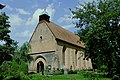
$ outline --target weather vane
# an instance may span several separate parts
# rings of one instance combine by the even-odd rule
[[[47,9],[45,8],[44,7],[42,14],[47,14],[48,15]]]

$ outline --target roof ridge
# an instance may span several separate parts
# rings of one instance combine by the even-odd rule
[[[43,20],[39,21],[39,22],[32,35],[33,36],[35,32],[39,25],[39,24],[44,23],[45,23],[48,28],[55,38],[56,39],[58,39],[69,43],[80,47],[84,48],[83,44],[79,43],[80,39],[81,38],[77,35],[76,35],[70,31],[65,29],[62,27],[52,22],[47,22],[46,20]],[[30,41],[32,37],[31,37],[29,41]]]
[[[52,22],[50,22],[51,23],[64,30],[64,31],[67,31],[69,33],[76,36],[77,37],[80,39],[80,37],[78,35],[76,35],[74,33],[70,31],[65,29],[66,29]],[[47,22],[44,20],[47,25],[49,26],[47,23],[49,23],[49,22]],[[52,31],[52,30],[51,31]],[[53,32],[52,33],[53,33]]]
[[[53,32],[50,28],[51,27],[48,27],[49,29],[52,33],[55,38],[56,38],[55,34]],[[45,22],[47,26],[49,26],[45,20],[42,21]],[[50,22],[49,21],[49,23],[50,23]]]
[[[78,46],[82,47],[84,46],[80,43],[77,43],[80,41],[80,37],[77,35],[76,35],[70,31],[65,29],[62,27],[52,22],[49,22],[45,21],[46,24],[56,39],[59,39],[64,41]],[[65,33],[65,34],[64,35],[64,33]]]

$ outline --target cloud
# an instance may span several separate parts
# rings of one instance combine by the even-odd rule
[[[7,4],[5,8],[11,11],[14,9],[10,6],[8,5]]]
[[[64,26],[61,26],[66,29],[74,28],[76,26],[72,23],[75,22],[79,19],[72,19],[73,14],[71,12],[70,14],[66,14],[62,17],[61,17],[56,21],[59,23],[64,24]]]
[[[21,32],[22,37],[30,37],[31,36],[31,32],[28,30],[24,30],[26,31]]]
[[[24,10],[25,9],[16,8],[16,11],[20,14],[29,15],[30,13]]]
[[[15,33],[16,38],[17,37],[21,37],[23,38],[30,37],[31,36],[31,32],[28,30],[23,31],[18,33]]]
[[[39,15],[41,15],[44,10],[45,9],[37,9],[34,13],[32,17],[28,18],[28,19],[25,24],[28,25],[32,25],[32,26],[37,24],[37,23],[39,19]],[[55,11],[53,4],[49,4],[46,9],[46,11],[47,11],[49,16],[52,18],[53,18]]]
[[[31,14],[27,11],[25,9],[17,8],[12,8],[11,6],[7,5],[5,8],[10,11],[9,16],[8,14],[10,23],[11,26],[10,28],[11,30],[11,34],[10,34],[13,39],[19,41],[19,42],[23,41],[21,42],[28,40],[30,37],[32,33],[33,29],[33,26],[34,28],[36,24],[37,25],[39,19],[39,15],[41,15],[41,14],[44,10],[43,8],[39,8],[34,11],[32,15],[32,12]],[[54,16],[55,11],[54,4],[52,3],[50,4],[48,4],[46,8],[47,13],[48,11],[49,17],[50,15],[52,19]],[[36,7],[39,5],[36,5],[32,7]],[[29,14],[29,16],[25,16],[27,15]]]
[[[59,18],[57,21],[60,23],[64,22],[68,23],[73,21],[71,17],[70,16],[72,15],[64,15],[64,16]]]
[[[40,6],[37,4],[36,4],[32,6],[32,8],[36,8]]]
[[[62,3],[63,2],[58,2],[58,7],[60,7]]]
[[[36,24],[37,24],[38,20],[39,20],[39,16],[43,11],[43,9],[37,9],[34,13],[32,17],[28,18],[28,19],[25,24],[26,25],[32,25],[32,26]]]
[[[54,15],[55,11],[53,4],[54,3],[50,4],[49,4],[46,9],[46,10],[51,18],[52,19]]]
[[[15,14],[11,14],[9,15],[10,19],[9,17],[10,25],[14,27],[14,26],[18,26],[24,23],[22,22],[24,21],[19,15]]]
[[[69,24],[67,25],[61,26],[66,29],[73,28],[76,26],[73,24]]]

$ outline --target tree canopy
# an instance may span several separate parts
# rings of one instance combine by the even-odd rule
[[[9,25],[9,20],[8,22],[9,17],[4,13],[6,12],[2,12],[0,15],[0,79],[3,80],[29,80],[29,78],[26,74],[28,73],[28,61],[29,63],[32,59],[33,58],[29,55],[28,54],[30,51],[30,47],[29,43],[25,42],[27,43],[25,43],[20,47],[17,46],[17,42],[15,42],[12,38],[11,40],[10,33],[11,31],[8,29],[12,26]],[[0,9],[4,8],[4,7],[1,3],[0,5]]]
[[[119,68],[120,64],[119,59],[120,61],[120,0],[98,0],[96,1],[90,2],[83,4],[78,4],[80,5],[76,7],[75,10],[71,10],[73,15],[73,19],[77,19],[79,20],[73,23],[75,23],[77,28],[79,28],[79,31],[78,29],[77,33],[81,38],[85,44],[86,50],[86,56],[91,58],[92,59],[93,67],[97,69],[100,69],[101,66],[104,65],[108,67],[108,69],[109,75],[116,74],[120,74],[120,70]]]
[[[0,48],[0,64],[5,60],[10,60],[11,59],[11,55],[14,51],[15,49],[16,43],[12,38],[11,40],[10,33],[11,31],[8,29],[10,28],[9,21],[8,22],[9,17],[4,13],[6,12],[1,12],[0,17],[0,43],[1,41]],[[1,3],[0,5],[0,9],[4,8],[4,7]]]

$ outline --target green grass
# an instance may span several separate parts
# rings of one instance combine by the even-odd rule
[[[37,74],[30,74],[30,76],[31,80],[112,80],[108,78],[94,78],[96,77],[92,78],[83,78],[85,77],[81,74],[75,74],[61,75],[49,75],[51,76]]]

